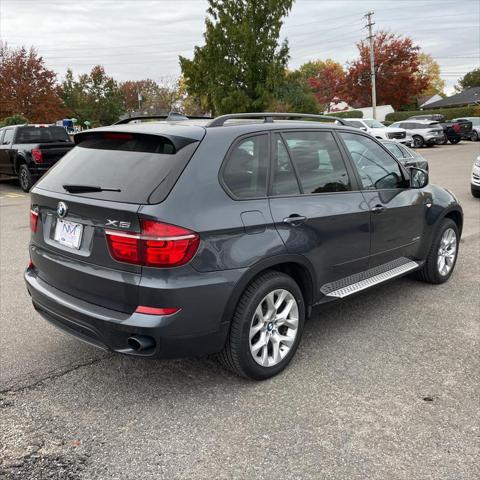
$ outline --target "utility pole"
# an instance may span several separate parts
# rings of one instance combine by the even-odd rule
[[[372,22],[373,11],[370,11],[363,17],[368,19],[368,23],[364,28],[368,28],[369,34],[368,38],[370,46],[370,62],[371,92],[372,104],[373,118],[376,119],[376,74],[375,69],[374,46],[374,37],[372,31],[372,26],[376,23]]]

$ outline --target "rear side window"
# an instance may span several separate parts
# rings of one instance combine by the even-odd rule
[[[286,143],[292,160],[299,178],[303,194],[311,194],[346,191],[350,190],[350,182],[346,168],[339,149],[331,132],[290,132],[282,134]]]
[[[76,193],[75,195],[103,200],[140,204],[158,203],[165,199],[193,154],[199,142],[187,138],[182,144],[188,143],[181,148],[176,148],[169,138],[155,135],[103,133],[85,137],[83,141],[81,136],[78,145],[65,155],[37,184],[38,188],[56,192],[66,193],[63,185],[95,186],[112,189],[119,189],[119,192],[111,191]]]
[[[14,133],[14,130],[12,129],[6,129],[5,132],[2,144],[7,145],[9,145],[12,141]]]
[[[300,194],[299,184],[298,186],[297,178],[286,147],[283,140],[279,134],[275,134],[274,139],[274,157],[273,172],[272,195],[276,196],[283,195],[296,195]]]
[[[243,138],[234,145],[223,168],[222,177],[225,185],[235,197],[240,199],[266,197],[267,183],[268,157],[268,136],[264,134]]]
[[[70,140],[66,131],[63,127],[19,127],[17,133],[16,143],[42,143],[65,142],[71,141]]]

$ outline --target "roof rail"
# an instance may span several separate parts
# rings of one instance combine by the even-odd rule
[[[223,126],[225,122],[231,119],[250,119],[263,118],[264,123],[272,123],[274,118],[290,118],[301,119],[326,120],[337,121],[342,125],[347,125],[344,120],[338,117],[314,114],[293,113],[267,112],[260,112],[256,113],[240,113],[228,114],[217,117],[208,123],[207,127],[212,127]]]
[[[182,114],[178,112],[172,112],[167,115],[145,115],[129,117],[120,120],[114,123],[113,125],[127,124],[133,121],[138,120],[156,120],[175,121],[179,121],[193,119],[210,119],[213,117],[199,116],[187,116]]]

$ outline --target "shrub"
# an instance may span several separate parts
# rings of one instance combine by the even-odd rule
[[[28,122],[27,118],[26,118],[21,115],[12,115],[14,116],[7,117],[1,120],[0,123],[0,127],[23,124],[28,123]]]
[[[441,109],[422,110],[410,111],[401,111],[390,113],[386,115],[386,121],[395,122],[405,120],[412,116],[421,115],[441,114],[445,116],[446,120],[450,120],[454,118],[474,116],[480,116],[480,107],[476,106],[477,107],[472,106],[470,107],[449,108]]]
[[[363,113],[362,111],[354,110],[350,110],[352,111],[335,112],[326,114],[329,116],[335,116],[341,118],[363,118]]]

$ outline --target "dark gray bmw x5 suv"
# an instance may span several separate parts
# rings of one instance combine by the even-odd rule
[[[121,353],[142,356],[172,357],[216,353],[225,366],[245,377],[261,380],[275,375],[290,362],[300,342],[305,320],[315,305],[340,299],[410,272],[433,285],[447,281],[455,267],[463,219],[462,209],[452,193],[428,183],[428,174],[421,169],[406,169],[380,142],[360,130],[326,122],[324,117],[266,113],[228,115],[209,120],[177,119],[173,121],[127,123],[87,131],[76,135],[76,146],[31,190],[31,262],[24,276],[36,310],[50,322],[92,344]]]

